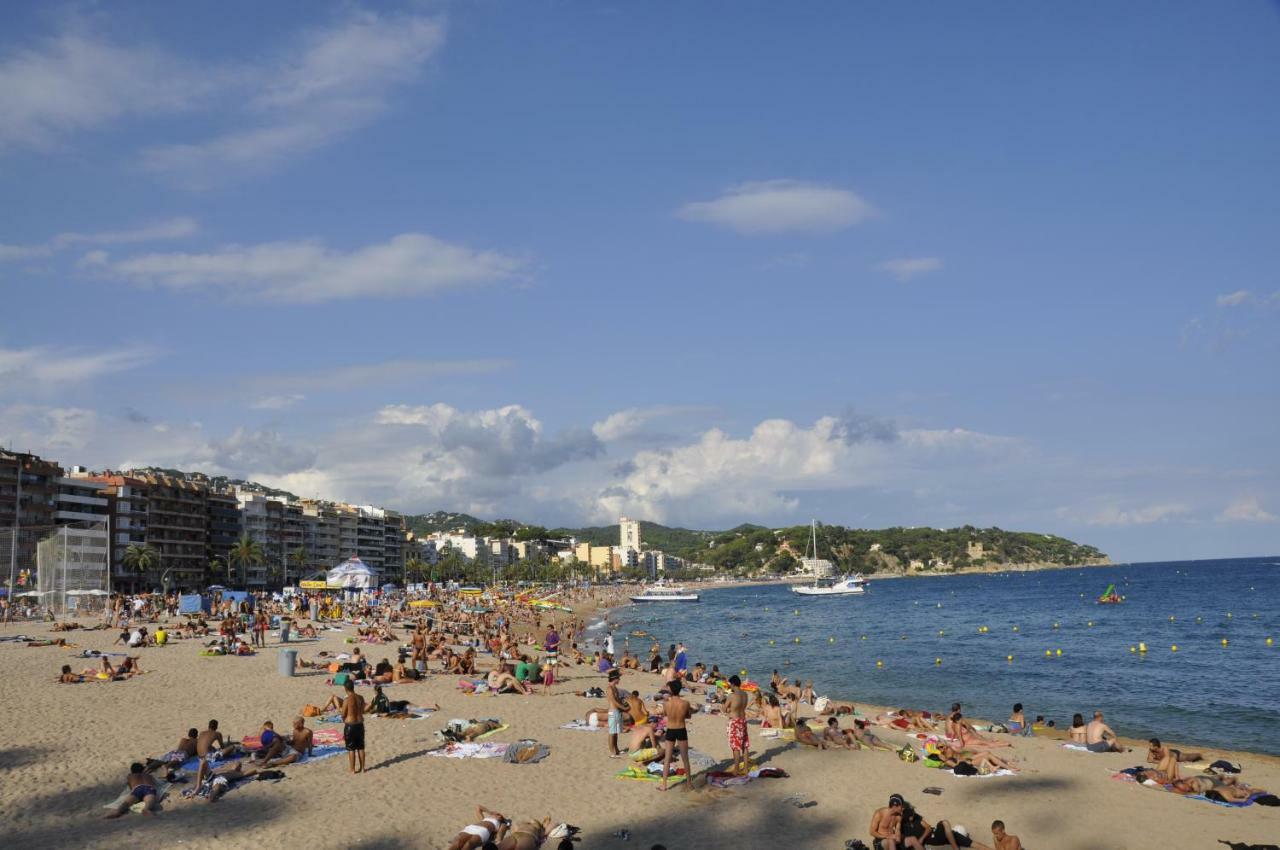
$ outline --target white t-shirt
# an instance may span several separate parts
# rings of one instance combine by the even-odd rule
[[[142,634],[140,630],[135,630],[131,633],[128,645],[134,647],[140,646],[143,640]]]

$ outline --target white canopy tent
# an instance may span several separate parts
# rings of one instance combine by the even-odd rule
[[[331,588],[356,591],[367,590],[376,587],[377,578],[372,569],[357,557],[354,556],[330,570],[326,577],[326,584]]]

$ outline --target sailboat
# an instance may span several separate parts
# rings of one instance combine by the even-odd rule
[[[1113,583],[1107,586],[1107,588],[1101,596],[1097,599],[1098,604],[1121,604],[1126,598],[1118,594]]]
[[[818,557],[815,519],[812,523],[812,535],[813,557],[801,560],[814,574],[813,584],[801,585],[793,585],[791,589],[793,593],[809,596],[840,596],[864,594],[866,590],[866,581],[861,573],[837,579],[833,577],[834,568],[831,562]]]

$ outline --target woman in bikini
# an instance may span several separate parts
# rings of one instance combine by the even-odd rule
[[[498,844],[498,850],[537,850],[545,842],[551,827],[551,817],[546,817],[539,821],[526,821],[512,828]]]

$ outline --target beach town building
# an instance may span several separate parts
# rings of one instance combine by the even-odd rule
[[[11,572],[16,574],[25,569],[34,574],[39,529],[48,529],[54,525],[57,506],[57,481],[64,472],[58,464],[29,453],[0,450],[0,531],[5,532],[0,561],[5,567],[2,578],[7,582]]]
[[[619,548],[624,549],[630,549],[636,552],[641,551],[641,530],[639,521],[621,517],[619,521],[620,537]]]

